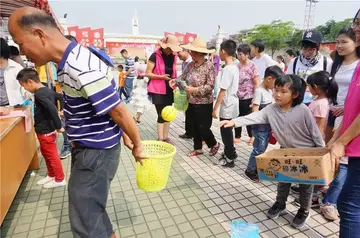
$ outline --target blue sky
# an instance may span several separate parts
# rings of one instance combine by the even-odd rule
[[[50,0],[51,7],[59,19],[64,13],[68,13],[67,21],[69,26],[76,25],[83,27],[91,26],[93,28],[98,28],[103,27],[107,33],[118,33],[131,34],[131,21],[135,7],[138,13],[139,21],[140,34],[163,35],[163,31],[176,32],[193,32],[207,39],[208,39],[217,32],[217,26],[220,25],[223,31],[230,34],[235,33],[239,30],[250,28],[257,24],[264,24],[269,23],[273,20],[280,19],[286,21],[292,21],[302,29],[305,9],[305,1],[301,0],[295,0],[271,1],[267,0],[261,1],[178,1],[138,1],[100,0],[96,1],[82,0],[75,1],[65,0]],[[315,25],[322,24],[330,19],[340,20],[353,17],[359,7],[359,1],[324,1],[320,0],[316,7]]]

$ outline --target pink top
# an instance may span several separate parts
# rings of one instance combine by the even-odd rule
[[[349,86],[348,93],[345,102],[344,108],[343,125],[342,129],[341,134],[345,132],[360,114],[360,61],[356,68],[351,82]],[[345,147],[345,155],[351,157],[360,157],[360,135],[358,135]]]
[[[327,118],[329,113],[330,107],[330,106],[329,102],[327,98],[323,98],[321,99],[316,99],[310,103],[309,108],[311,112],[314,117],[323,118]]]
[[[259,76],[259,74],[256,65],[251,61],[245,66],[238,64],[239,70],[239,79],[238,96],[240,100],[253,99],[255,90],[254,85],[254,80],[253,82],[254,77]]]

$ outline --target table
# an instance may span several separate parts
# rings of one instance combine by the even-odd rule
[[[0,191],[1,195],[0,224],[2,223],[7,213],[27,171],[28,170],[40,169],[40,166],[37,148],[37,141],[33,125],[29,133],[25,133],[25,117],[17,117],[12,118],[0,119],[0,155],[1,153],[0,162],[1,165],[0,170]],[[31,105],[24,107],[11,110],[31,110]]]

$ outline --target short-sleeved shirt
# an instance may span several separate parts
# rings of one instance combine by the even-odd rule
[[[255,87],[253,79],[257,76],[259,76],[259,74],[256,66],[251,60],[247,65],[243,66],[245,65],[238,64],[239,70],[239,79],[238,92],[237,94],[240,100],[244,100],[253,98],[254,97],[254,93]]]
[[[337,101],[338,105],[343,106],[348,92],[349,86],[351,82],[354,72],[359,61],[360,60],[356,60],[356,61],[349,65],[346,65],[342,64],[339,68],[334,77],[335,80],[338,85]]]
[[[348,93],[345,102],[343,120],[343,126],[341,132],[341,134],[345,132],[351,125],[354,121],[360,114],[360,61],[357,65],[356,69],[349,87]],[[345,155],[351,157],[360,157],[360,135],[357,135],[354,139],[347,144],[345,148]]]
[[[315,118],[327,118],[329,113],[330,105],[329,106],[329,101],[327,98],[324,98],[320,99],[316,99],[310,103],[309,108],[312,114]]]
[[[58,80],[63,90],[63,94],[65,103],[64,108],[64,114],[66,127],[66,131],[71,142],[75,142],[86,148],[103,149],[112,148],[120,142],[122,131],[118,125],[113,121],[108,112],[120,104],[120,99],[116,89],[116,84],[110,67],[105,64],[102,60],[85,48],[73,41],[69,45],[65,51],[58,67]]]
[[[263,80],[266,68],[270,66],[277,65],[277,62],[272,59],[269,55],[265,54],[264,54],[259,58],[253,58],[252,60],[255,64],[257,67],[261,82]]]
[[[262,85],[255,90],[253,101],[253,104],[259,106],[259,110],[261,110],[267,106],[272,104],[273,100],[273,95],[272,90],[263,88]],[[253,128],[254,130],[259,131],[270,131],[270,126],[267,124],[262,124],[258,125],[254,125]]]
[[[162,104],[171,105],[174,101],[173,90],[169,85],[169,81],[165,79],[166,89],[166,93],[165,95],[153,93],[149,93],[152,99],[153,104]],[[162,54],[161,54],[165,64],[165,74],[167,74],[171,76],[173,73],[173,66],[176,55],[175,57],[173,54],[168,55],[164,54],[162,50],[161,49]],[[154,53],[150,56],[149,61],[150,61],[154,63],[156,68],[156,54]]]
[[[125,87],[125,73],[123,72],[119,72],[118,81],[120,87]]]
[[[220,111],[219,114],[220,118],[227,119],[231,119],[236,118],[239,114],[239,105],[238,107],[239,101],[237,95],[237,88],[239,84],[239,70],[236,64],[231,64],[233,65],[226,65],[223,69],[221,73],[221,78],[219,87],[222,89],[226,90],[225,95],[225,96],[220,107]]]
[[[130,80],[135,78],[134,68],[135,62],[133,58],[134,57],[128,56],[127,60],[126,58],[125,61],[125,67],[126,73],[129,69],[133,69],[133,71],[128,75],[127,75],[126,79]]]

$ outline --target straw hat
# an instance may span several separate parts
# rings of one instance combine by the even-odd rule
[[[174,52],[178,52],[182,51],[182,48],[180,47],[180,43],[178,38],[177,37],[173,35],[170,35],[165,38],[164,38],[157,43],[164,49],[169,48]]]
[[[183,47],[184,49],[201,53],[209,54],[207,53],[213,53],[216,51],[213,49],[211,50],[207,49],[206,41],[200,38],[196,38],[195,40],[190,43],[186,45],[182,45],[182,49]]]

